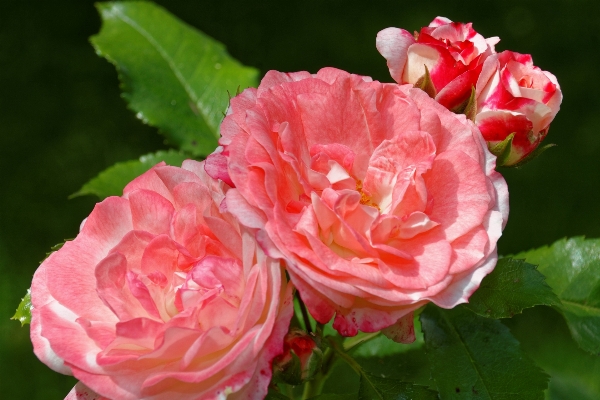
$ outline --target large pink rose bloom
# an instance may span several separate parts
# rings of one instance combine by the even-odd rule
[[[112,399],[263,399],[271,376],[271,362],[281,351],[292,313],[291,286],[287,285],[279,261],[269,258],[257,247],[254,235],[248,229],[239,227],[237,221],[222,207],[226,186],[207,177],[202,163],[185,161],[182,168],[159,165],[136,179],[125,188],[123,197],[111,197],[98,204],[83,225],[79,235],[42,263],[33,279],[31,336],[36,354],[43,362],[59,372],[72,374],[81,381],[67,398]]]
[[[496,245],[508,215],[508,194],[505,180],[494,170],[495,160],[474,125],[462,115],[456,115],[434,101],[425,93],[408,85],[385,84],[327,67],[314,75],[304,72],[288,74],[271,71],[263,79],[258,89],[248,89],[232,100],[230,109],[221,126],[221,148],[207,159],[206,171],[236,186],[227,193],[227,206],[246,226],[265,229],[259,243],[269,255],[286,259],[291,279],[314,318],[323,324],[335,316],[334,326],[342,335],[355,335],[358,330],[372,332],[388,327],[402,331],[403,317],[429,300],[446,309],[467,301],[484,276],[493,270],[497,260]]]

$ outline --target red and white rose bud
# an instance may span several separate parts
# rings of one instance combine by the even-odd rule
[[[485,38],[474,30],[471,23],[457,23],[443,17],[437,17],[430,24],[414,36],[405,30],[397,28],[386,28],[378,33],[376,43],[377,49],[386,59],[392,78],[400,84],[418,84],[427,73],[435,90],[427,93],[437,101],[449,109],[453,110],[460,107],[470,98],[471,88],[475,86],[486,58],[495,53],[494,45],[500,40],[496,37]]]
[[[315,337],[298,328],[292,328],[288,334],[284,337],[284,350],[283,354],[275,358],[273,365],[274,371],[274,378],[293,385],[299,385],[305,381],[313,379],[316,374],[320,371],[323,357],[323,353],[316,341]]]
[[[547,134],[550,124],[559,110],[562,99],[560,87],[554,75],[535,66],[530,55],[506,51],[487,58],[476,86],[478,112],[475,121],[492,151],[503,157],[503,165],[514,165],[522,161],[535,150]],[[502,142],[507,140],[514,133],[510,141],[510,148],[505,148]]]
[[[472,24],[457,23],[438,16],[432,23],[413,36],[407,31],[396,28],[386,28],[378,33],[376,43],[377,49],[386,59],[392,78],[400,84],[411,84],[424,90],[440,104],[457,113],[464,113],[476,123],[492,152],[499,157],[498,165],[513,166],[523,161],[534,152],[546,135],[550,124],[561,106],[562,94],[555,76],[533,65],[531,56],[508,51],[497,54],[494,47],[499,41],[498,37],[485,38],[472,29]]]

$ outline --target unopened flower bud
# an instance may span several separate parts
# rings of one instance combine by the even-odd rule
[[[298,385],[313,378],[320,371],[323,354],[316,341],[315,337],[302,330],[293,327],[284,339],[284,353],[273,360],[274,379],[293,385]]]

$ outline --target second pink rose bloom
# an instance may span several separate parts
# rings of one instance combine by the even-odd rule
[[[332,68],[324,68],[314,75],[304,72],[287,74],[269,71],[257,89],[247,89],[233,100],[221,127],[221,148],[207,159],[206,172],[236,186],[227,192],[227,207],[244,225],[261,230],[257,240],[269,256],[284,259],[291,279],[314,318],[323,324],[334,318],[334,326],[342,335],[353,336],[359,331],[372,332],[389,327],[387,334],[400,341],[410,340],[405,319],[413,310],[430,301],[447,309],[466,302],[485,276],[493,270],[497,260],[496,245],[508,216],[508,193],[505,181],[495,170],[495,157],[489,152],[476,127],[462,115],[452,113],[434,101],[422,91],[406,85],[385,84]]]
[[[378,33],[376,43],[378,51],[386,58],[392,78],[400,84],[421,84],[428,71],[430,79],[429,94],[448,109],[457,112],[465,112],[467,103],[471,102],[468,112],[481,131],[490,148],[500,156],[502,165],[514,165],[522,161],[536,149],[545,137],[551,123],[560,107],[562,95],[559,85],[554,75],[533,65],[531,56],[508,51],[496,53],[495,46],[499,41],[498,37],[485,38],[472,28],[472,24],[456,23],[442,17],[438,17],[414,36],[405,30],[397,28],[387,28]],[[505,153],[499,144],[508,138],[514,133],[511,144]]]

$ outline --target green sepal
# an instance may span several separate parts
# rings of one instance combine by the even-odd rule
[[[492,145],[488,142],[488,148],[492,154],[493,154],[497,157],[496,166],[505,166],[506,161],[509,159],[511,153],[512,147],[512,142],[514,137],[516,133],[514,132],[505,138],[502,142]]]
[[[24,326],[26,324],[30,324],[31,320],[31,311],[32,307],[31,302],[31,290],[27,288],[27,293],[22,299],[19,305],[16,310],[15,314],[10,318],[13,320],[17,320],[21,322],[21,326]]]
[[[474,86],[472,86],[470,96],[463,112],[466,116],[469,119],[474,122],[477,114],[477,110],[476,91]]]
[[[550,143],[543,146],[538,147],[524,158],[520,161],[514,164],[510,165],[505,166],[519,168],[523,166],[533,160],[539,156],[549,148],[557,146],[558,145]]]
[[[465,114],[467,118],[474,122],[477,112],[476,91],[474,86],[472,84],[471,88],[471,92],[468,98],[461,103],[457,106],[452,108],[451,111],[457,114]]]
[[[420,77],[414,85],[414,87],[422,90],[426,92],[431,98],[435,98],[437,92],[433,83],[428,69],[426,65],[424,65],[425,71],[424,75]]]

